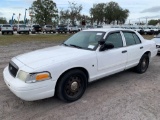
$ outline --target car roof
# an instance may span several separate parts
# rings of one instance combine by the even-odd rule
[[[132,30],[128,30],[121,28],[101,28],[97,29],[93,29],[83,30],[84,31],[95,31],[108,32],[120,31],[124,30],[122,31],[128,31],[135,32]]]

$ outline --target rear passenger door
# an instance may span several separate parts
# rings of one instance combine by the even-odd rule
[[[130,68],[138,64],[143,52],[142,53],[143,49],[143,46],[140,39],[135,32],[125,31],[123,31],[123,34],[126,42],[127,54],[128,52],[127,60],[126,69]]]

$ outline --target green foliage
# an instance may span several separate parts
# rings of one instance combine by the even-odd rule
[[[6,18],[2,17],[0,17],[0,24],[7,24],[7,22]]]
[[[56,4],[57,3],[53,2],[53,0],[37,0],[32,3],[32,7],[31,7],[34,11],[36,22],[37,23],[41,25],[52,24],[52,20],[53,18],[57,18],[58,16],[58,10],[56,6]]]
[[[97,23],[98,25],[100,21],[102,23],[104,19],[105,13],[106,4],[104,3],[97,3],[99,4],[95,4],[94,3],[93,8],[90,9],[90,13],[92,18],[93,18],[93,21],[97,21]]]
[[[69,2],[69,8],[66,10],[61,10],[60,13],[60,20],[64,22],[64,23],[68,22],[65,20],[70,19],[72,24],[75,24],[75,19],[80,19],[81,18],[81,14],[80,13],[83,8],[82,5],[77,5],[77,4],[73,2]]]
[[[117,21],[118,25],[120,23],[124,23],[127,18],[129,15],[129,10],[127,9],[122,9],[119,5],[118,3],[114,2],[110,2],[108,3],[101,3],[95,4],[94,3],[93,8],[90,9],[90,13],[93,18],[94,21],[98,21],[97,22],[98,25],[100,21],[101,24],[104,20],[107,23],[109,23]]]
[[[148,23],[148,25],[158,25],[156,24],[160,23],[160,19],[158,20],[150,20]]]

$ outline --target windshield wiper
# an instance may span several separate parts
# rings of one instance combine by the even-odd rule
[[[65,43],[61,43],[66,46],[71,46]]]
[[[82,47],[75,45],[72,44],[68,45],[76,48],[82,48]]]

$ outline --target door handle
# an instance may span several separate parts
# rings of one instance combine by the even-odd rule
[[[143,45],[142,47],[139,48],[142,49],[143,49]]]
[[[127,51],[128,50],[124,50],[123,52],[122,50],[122,53],[126,53]]]

